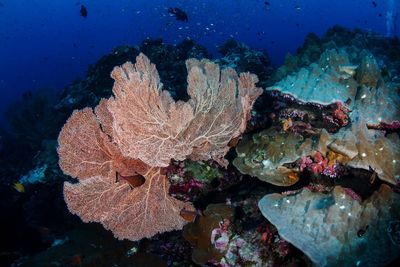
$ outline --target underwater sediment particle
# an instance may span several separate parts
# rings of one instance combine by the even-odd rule
[[[298,194],[287,196],[275,193],[264,196],[259,202],[259,207],[264,217],[277,227],[280,236],[304,252],[316,266],[384,266],[400,255],[399,235],[400,203],[400,195],[394,193],[389,186],[384,184],[367,199],[362,202],[355,200],[340,186],[335,187],[332,192],[327,194],[323,193],[313,192],[305,188]]]
[[[252,138],[245,138],[241,140],[236,148],[237,156],[233,162],[234,166],[242,173],[256,177],[263,181],[280,186],[289,186],[294,184],[299,180],[298,171],[296,171],[284,166],[285,163],[292,163],[303,156],[311,154],[316,144],[309,138],[306,139],[298,134],[290,132],[278,132],[273,127],[252,136]]]

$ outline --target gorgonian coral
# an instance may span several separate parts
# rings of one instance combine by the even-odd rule
[[[135,64],[128,62],[114,69],[111,75],[115,81],[113,88],[113,97],[101,101],[94,111],[89,108],[74,112],[64,126],[58,138],[59,146],[60,167],[67,174],[77,178],[79,182],[74,184],[66,182],[64,188],[64,196],[70,211],[78,215],[86,222],[93,221],[100,222],[118,238],[125,238],[135,240],[152,236],[157,233],[182,228],[186,221],[180,216],[182,210],[192,210],[191,204],[176,199],[167,194],[170,184],[162,169],[169,165],[171,159],[180,160],[187,158],[195,160],[215,160],[225,167],[227,163],[223,157],[229,149],[228,142],[242,134],[245,129],[252,105],[258,96],[262,93],[262,89],[254,87],[258,77],[248,73],[243,73],[238,76],[234,70],[229,68],[220,70],[218,66],[207,60],[200,61],[193,59],[187,60],[188,76],[188,93],[191,98],[188,102],[174,101],[168,92],[163,90],[156,67],[141,53],[137,58]]]

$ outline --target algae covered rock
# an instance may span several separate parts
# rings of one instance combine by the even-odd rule
[[[223,174],[219,168],[217,167],[204,162],[198,161],[194,161],[188,160],[185,165],[185,171],[192,175],[194,177],[198,180],[202,182],[209,183],[214,179],[222,176]]]
[[[188,224],[184,227],[183,232],[183,236],[193,247],[192,256],[192,260],[196,263],[200,265],[206,264],[207,262],[212,260],[219,261],[223,256],[222,252],[215,248],[215,247],[211,242],[211,235],[213,230],[220,227],[220,223],[225,219],[226,220],[233,221],[234,212],[232,207],[228,205],[224,204],[211,204],[207,206],[207,207],[202,216],[197,216],[194,222]]]
[[[288,196],[275,193],[264,196],[259,202],[259,207],[262,213],[270,222],[276,226],[281,236],[305,253],[317,266],[382,266],[389,263],[400,255],[400,195],[395,193],[386,185],[381,185],[378,191],[374,192],[370,197],[362,202],[353,199],[342,187],[338,186],[329,194],[312,192],[305,188],[297,194]]]
[[[238,156],[233,162],[234,166],[241,172],[258,178],[263,181],[280,186],[289,186],[295,184],[299,179],[297,171],[291,169],[285,166],[285,164],[291,163],[303,156],[311,154],[317,143],[309,138],[305,138],[300,135],[290,132],[278,132],[273,127],[252,136],[252,138],[246,138],[241,141],[236,148]]]

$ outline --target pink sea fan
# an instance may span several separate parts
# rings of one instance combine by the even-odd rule
[[[244,132],[251,108],[257,97],[262,93],[262,89],[254,87],[257,80],[256,76],[248,73],[243,73],[238,76],[234,70],[229,68],[222,70],[216,65],[207,60],[188,60],[188,92],[191,98],[188,102],[174,101],[167,91],[163,91],[156,68],[145,55],[141,54],[137,57],[135,65],[129,62],[113,69],[112,76],[115,81],[113,89],[114,96],[107,100],[103,99],[94,111],[89,107],[73,113],[60,132],[58,152],[60,159],[59,164],[64,173],[78,179],[78,183],[64,183],[64,194],[69,210],[78,215],[86,222],[94,221],[102,223],[104,227],[111,230],[117,238],[136,240],[146,237],[150,237],[157,233],[181,228],[186,222],[180,215],[181,211],[193,209],[191,204],[175,199],[168,194],[170,184],[163,169],[169,164],[171,159],[182,160],[186,158],[197,160],[213,159],[226,167],[227,162],[223,157],[229,148],[228,144],[230,140],[237,137]]]

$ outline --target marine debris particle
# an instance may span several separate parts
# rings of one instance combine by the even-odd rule
[[[80,15],[84,18],[86,18],[88,14],[88,13],[87,9],[85,5],[81,5],[80,10]]]
[[[173,16],[179,21],[188,22],[188,16],[185,11],[184,11],[179,8],[175,7],[176,8],[168,8],[168,13],[172,16]]]

